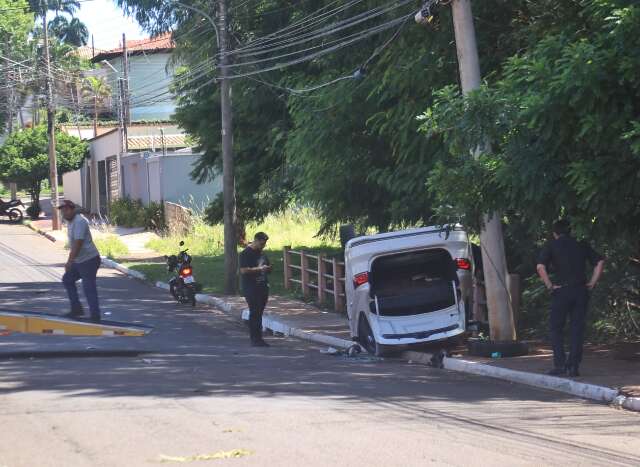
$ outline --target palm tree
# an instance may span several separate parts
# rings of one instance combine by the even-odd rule
[[[94,131],[94,137],[98,136],[97,135],[98,108],[98,104],[103,104],[105,100],[111,96],[111,88],[104,77],[89,76],[85,78],[83,89],[83,93],[84,97],[93,101],[94,111],[94,119],[93,123]]]
[[[85,24],[81,22],[78,18],[72,18],[70,22],[65,16],[56,16],[53,20],[49,22],[49,29],[58,39],[64,43],[78,47],[88,44],[89,32]]]
[[[54,11],[57,13],[67,13],[73,15],[80,7],[80,2],[77,0],[29,0],[30,9],[39,17],[45,16],[48,10]]]

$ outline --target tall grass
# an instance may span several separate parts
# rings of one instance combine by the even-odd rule
[[[311,209],[303,209],[289,210],[283,213],[270,215],[260,224],[251,223],[247,225],[247,239],[251,240],[256,232],[261,231],[265,232],[269,235],[268,250],[281,250],[284,246],[303,247],[313,249],[338,247],[339,243],[335,239],[321,238],[316,236],[321,224]],[[184,240],[186,246],[193,255],[217,256],[224,252],[223,242],[223,225],[208,226],[201,217],[196,215],[192,232],[184,236],[171,235],[152,240],[145,246],[163,254],[175,253],[181,240]]]
[[[129,253],[128,247],[123,243],[117,235],[106,235],[106,236],[95,238],[94,242],[97,248],[101,255],[106,256],[112,259],[116,259]]]

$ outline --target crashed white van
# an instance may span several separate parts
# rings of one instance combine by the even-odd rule
[[[453,338],[464,333],[467,320],[465,310],[471,297],[472,253],[466,232],[459,226],[445,228],[429,227],[353,238],[345,244],[345,286],[347,301],[347,308],[352,338],[357,341],[371,353],[382,355],[392,350],[394,346],[428,342]]]

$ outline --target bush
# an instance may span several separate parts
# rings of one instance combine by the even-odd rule
[[[98,238],[94,239],[94,242],[99,251],[101,255],[106,256],[112,259],[115,259],[129,253],[127,246],[115,235],[105,236],[107,237]]]
[[[151,202],[148,206],[144,206],[140,200],[133,200],[127,197],[113,201],[110,206],[110,216],[113,223],[120,226],[127,227],[143,227],[149,230],[162,230],[165,226],[163,207],[161,203]]]

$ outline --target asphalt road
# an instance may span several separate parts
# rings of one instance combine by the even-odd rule
[[[323,355],[320,348],[294,339],[270,339],[271,349],[250,348],[244,325],[211,308],[181,306],[167,299],[166,293],[103,269],[98,282],[104,308],[112,319],[143,322],[156,327],[148,338],[117,338],[73,339],[62,336],[0,336],[0,466],[139,466],[191,462],[195,465],[272,466],[325,466],[522,465],[640,465],[640,415],[562,395],[490,379],[463,375],[390,360],[380,362]],[[65,251],[23,227],[0,225],[0,307],[61,313],[68,309],[60,281]],[[93,347],[136,348],[154,353],[121,357],[8,359],[5,353],[26,343],[44,350],[83,346],[89,341]],[[200,461],[195,456],[219,454],[238,449],[243,457]]]

